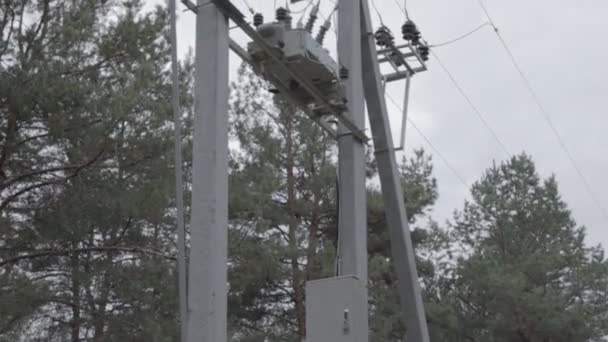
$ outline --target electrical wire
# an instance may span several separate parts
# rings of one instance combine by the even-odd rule
[[[510,158],[511,154],[508,150],[506,146],[498,136],[479,109],[473,102],[458,82],[453,75],[435,52],[431,49],[431,53],[450,80],[451,82],[461,95],[464,98],[478,118],[491,134],[496,142],[501,148],[506,155]]]
[[[255,14],[255,12],[253,8],[249,3],[248,0],[242,0],[242,1],[249,10],[251,14]]]
[[[306,11],[314,2],[314,0],[309,0],[308,4],[303,8],[301,10],[295,11],[291,11],[291,14],[303,14],[304,17]]]
[[[411,19],[410,18],[409,16],[409,12],[407,9],[407,0],[404,0],[404,2],[403,6],[400,4],[398,0],[394,0],[395,3],[404,14],[405,15],[407,20]]]
[[[336,173],[336,232],[337,230],[336,237],[336,250],[334,274],[336,277],[340,275],[341,258],[342,249],[341,245],[342,245],[341,241],[339,225],[340,219],[340,188],[339,171],[337,168]]]
[[[606,221],[608,221],[608,211],[603,207],[589,182],[576,161],[573,155],[568,148],[563,138],[552,121],[551,117],[546,109],[532,84],[504,38],[501,34],[487,8],[484,4],[482,0],[476,0],[485,14],[489,22],[492,26],[497,37],[500,43],[506,52],[511,62],[520,76],[522,81],[529,92],[541,115],[546,122],[557,139],[561,148],[566,155],[570,163],[576,172],[588,195],[597,207]]]
[[[336,5],[327,17],[320,9],[318,13],[318,14],[322,20],[326,21],[327,19],[332,17],[336,12],[338,9],[338,5]],[[338,32],[336,27],[337,25],[332,24],[330,29],[333,31],[337,40]]]
[[[380,21],[381,26],[385,26],[384,23],[383,19],[380,12],[377,7],[376,4],[375,0],[371,0],[372,5]]]
[[[430,48],[434,48],[446,46],[457,42],[467,38],[472,35],[484,28],[488,26],[493,27],[492,23],[488,21],[480,25],[474,29],[469,32],[458,37],[444,42],[429,45]]]
[[[434,145],[431,141],[408,116],[407,121],[417,132],[446,166],[462,184],[468,191],[470,188],[469,184],[466,181],[459,173],[451,164],[447,159]],[[394,99],[388,92],[385,92],[385,95],[394,106],[403,113],[403,108]]]

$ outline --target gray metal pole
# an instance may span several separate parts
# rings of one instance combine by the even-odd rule
[[[415,261],[415,256],[406,214],[402,189],[393,145],[391,129],[381,79],[372,24],[367,0],[360,0],[361,8],[361,29],[364,39],[362,47],[363,77],[369,119],[373,137],[376,158],[391,241],[391,250],[398,279],[398,288],[407,331],[405,341],[412,342],[430,342],[421,292]]]
[[[340,125],[338,142],[339,150],[339,235],[340,239],[339,260],[339,275],[355,275],[363,284],[367,289],[368,273],[367,236],[367,202],[365,166],[365,147],[363,143],[355,138],[346,128]],[[361,131],[365,126],[364,97],[362,80],[360,18],[360,8],[358,1],[348,0],[339,0],[338,9],[338,52],[340,64],[349,70],[349,76],[345,83],[346,97],[348,101],[348,112],[346,113]],[[368,321],[364,320],[365,327],[361,327],[361,331],[365,331],[365,336],[357,337],[357,341],[368,341]],[[367,290],[364,296],[356,299],[361,301],[361,307],[367,307]]]
[[[404,100],[401,127],[400,146],[394,150],[400,151],[405,149],[405,143],[407,124],[408,120],[409,102],[411,84],[411,80],[412,76],[408,72],[408,76],[406,77],[406,81],[404,95]]]
[[[171,28],[170,37],[172,45],[171,57],[172,65],[172,105],[174,116],[175,172],[176,212],[177,234],[178,238],[177,245],[178,254],[177,259],[178,288],[179,296],[180,328],[180,341],[185,342],[187,333],[187,281],[186,258],[186,236],[184,220],[183,181],[182,144],[181,138],[182,134],[179,82],[177,50],[176,17],[176,0],[169,0],[169,7],[171,23]]]
[[[365,175],[365,146],[352,135],[345,127],[341,126],[338,139],[339,151],[339,199],[340,203],[339,232],[341,241],[340,274],[345,275],[354,275],[363,281],[367,281],[367,225]],[[349,0],[340,0],[338,14],[338,50],[340,63],[349,70],[349,78],[344,82],[346,90],[346,97],[348,101],[348,111],[346,115],[362,130],[365,126],[364,99],[361,72],[361,50],[360,27],[357,20],[360,16],[360,9],[356,1]]]
[[[193,156],[193,180],[190,260],[189,264],[188,323],[188,342],[220,342],[227,341],[227,236],[228,186],[228,137],[227,130],[229,55],[228,23],[224,15],[207,0],[198,0],[196,32],[195,116],[194,121]]]

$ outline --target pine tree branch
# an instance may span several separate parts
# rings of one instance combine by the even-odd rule
[[[70,166],[65,166],[50,168],[28,172],[20,175],[9,180],[3,183],[0,183],[0,191],[8,188],[12,185],[16,183],[20,182],[28,178],[29,178],[55,172],[72,170],[77,169],[81,167],[81,165],[74,165]]]
[[[12,201],[24,194],[30,191],[51,185],[58,184],[66,181],[77,176],[81,171],[95,163],[104,153],[104,148],[94,157],[90,160],[76,168],[72,174],[66,177],[60,179],[43,182],[34,184],[27,187],[7,197],[0,205],[0,212],[4,210]]]
[[[9,105],[9,113],[8,121],[5,134],[4,145],[0,154],[0,179],[5,179],[6,175],[3,170],[4,164],[12,152],[12,149],[16,135],[17,129],[17,118],[18,114],[16,110]]]
[[[11,17],[10,22],[8,25],[8,33],[4,44],[5,44],[3,49],[0,53],[0,62],[3,56],[7,51],[10,44],[10,40],[13,32],[13,28],[15,17],[15,13],[12,7],[10,7],[8,2],[5,2],[5,12],[0,30],[0,34],[3,34],[8,20],[7,16],[10,14]]]
[[[166,254],[160,251],[139,247],[106,246],[102,247],[94,247],[59,250],[34,250],[22,251],[28,254],[24,254],[0,261],[0,267],[26,260],[57,256],[68,256],[74,254],[93,252],[107,253],[108,252],[118,252],[133,253],[156,256],[164,258],[168,260],[176,260],[175,256]]]

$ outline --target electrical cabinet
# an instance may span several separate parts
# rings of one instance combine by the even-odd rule
[[[306,286],[306,309],[307,335],[306,342],[352,342],[367,341],[367,330],[368,310],[365,283],[353,276],[345,276],[308,282]]]

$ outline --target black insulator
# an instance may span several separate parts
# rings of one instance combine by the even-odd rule
[[[317,16],[312,14],[311,14],[305,26],[305,30],[311,34],[314,26],[315,21],[317,20]]]
[[[254,13],[253,22],[254,26],[257,27],[263,24],[264,22],[264,16],[260,13],[256,13],[255,15]]]
[[[423,44],[420,44],[418,47],[418,52],[423,61],[429,61],[430,49],[427,45]]]
[[[291,29],[292,25],[292,19],[291,15],[288,14],[285,20],[285,25],[289,28]]]
[[[421,37],[421,33],[418,31],[417,31],[415,36],[412,40],[411,43],[414,45],[419,45],[420,43]]]
[[[289,88],[291,91],[295,91],[299,89],[300,88],[300,84],[296,81],[294,80],[290,80],[289,84]]]
[[[375,36],[377,45],[387,47],[393,45],[394,39],[389,29],[384,26],[382,26],[376,31]]]
[[[392,60],[396,66],[401,66],[402,64],[400,57],[399,59],[397,54],[398,53],[393,51],[390,55],[390,56]]]
[[[324,25],[322,26],[321,26],[317,35],[315,39],[317,43],[321,44],[322,45],[325,38],[326,34],[329,29],[330,28]]]
[[[343,66],[342,66],[339,71],[339,75],[340,79],[345,80],[349,78],[349,69]]]
[[[403,39],[410,42],[414,45],[418,45],[420,40],[421,35],[416,25],[413,21],[409,20],[402,26],[402,29]]]
[[[281,7],[276,10],[276,20],[279,21],[283,21],[287,19],[288,15],[288,10],[282,7]]]

